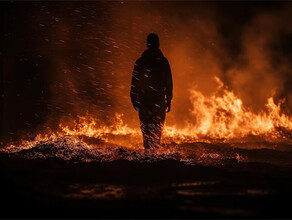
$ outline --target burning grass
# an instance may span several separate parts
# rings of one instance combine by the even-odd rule
[[[221,144],[227,143],[230,149],[234,148],[234,143],[237,148],[239,143],[247,143],[262,142],[273,143],[271,148],[276,148],[278,143],[287,143],[290,147],[291,141],[292,120],[290,116],[281,113],[281,105],[285,102],[282,100],[276,105],[272,96],[268,99],[265,110],[257,114],[244,107],[241,100],[221,82],[219,78],[214,77],[218,84],[217,91],[208,98],[198,91],[194,90],[190,90],[190,97],[193,107],[191,110],[193,116],[184,128],[179,128],[175,126],[165,126],[163,134],[163,144],[161,148],[149,151],[144,151],[142,144],[141,132],[139,128],[131,128],[122,119],[122,114],[117,113],[109,125],[105,125],[102,121],[90,115],[80,116],[77,119],[70,121],[66,124],[59,124],[59,129],[58,131],[37,135],[35,139],[30,141],[24,140],[15,145],[10,145],[2,149],[3,152],[10,153],[18,153],[22,152],[26,158],[40,158],[57,157],[65,160],[98,161],[108,161],[120,159],[124,159],[138,161],[153,161],[163,159],[171,158],[192,164],[197,162],[212,161],[217,161],[227,159],[233,159],[237,161],[245,161],[245,157],[236,152],[224,151],[221,150],[225,147]],[[205,149],[208,144],[216,146],[212,151]],[[186,143],[193,143],[191,147],[187,146]],[[264,147],[268,147],[267,143]]]

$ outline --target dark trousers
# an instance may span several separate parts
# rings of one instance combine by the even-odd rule
[[[140,125],[143,136],[143,140],[145,149],[156,148],[160,146],[162,130],[165,119],[165,108],[161,106],[162,107],[154,108],[142,108],[139,112]]]

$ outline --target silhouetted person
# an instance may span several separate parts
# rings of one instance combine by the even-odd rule
[[[147,36],[147,45],[148,49],[144,51],[141,57],[136,62],[134,68],[132,77],[131,90],[130,94],[132,103],[134,107],[139,113],[140,125],[143,135],[144,148],[147,149],[160,146],[161,137],[166,111],[169,112],[171,107],[172,93],[172,78],[171,71],[168,60],[164,56],[159,48],[159,39],[157,35],[152,33]]]

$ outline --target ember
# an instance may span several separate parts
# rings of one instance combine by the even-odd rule
[[[4,202],[1,212],[10,217],[39,217],[33,210],[41,210],[43,217],[55,217],[58,212],[64,217],[135,218],[256,217],[291,217],[290,204],[285,202],[291,197],[292,119],[292,93],[291,86],[292,52],[291,36],[292,4],[288,2],[174,2],[144,1],[106,2],[38,2],[5,2],[0,9],[4,26],[0,31],[3,38],[3,48],[0,52],[3,63],[0,91],[1,124],[0,169],[1,182],[0,192]],[[131,78],[135,61],[146,48],[146,38],[149,33],[156,33],[159,37],[159,45],[171,67],[173,83],[173,97],[163,130],[161,147],[144,150],[138,115],[132,106],[130,96]],[[147,67],[145,78],[149,78],[151,70]],[[161,103],[151,103],[159,109]],[[161,91],[151,86],[152,91]]]

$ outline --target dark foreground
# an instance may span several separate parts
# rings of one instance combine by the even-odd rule
[[[265,163],[245,162],[240,163],[231,161],[219,166],[196,165],[192,166],[170,159],[149,163],[142,163],[124,160],[118,160],[110,162],[70,163],[57,158],[43,159],[31,159],[11,158],[6,155],[1,155],[0,161],[1,191],[1,218],[227,218],[231,217],[250,218],[291,218],[292,174],[292,167],[288,165],[273,165]]]

